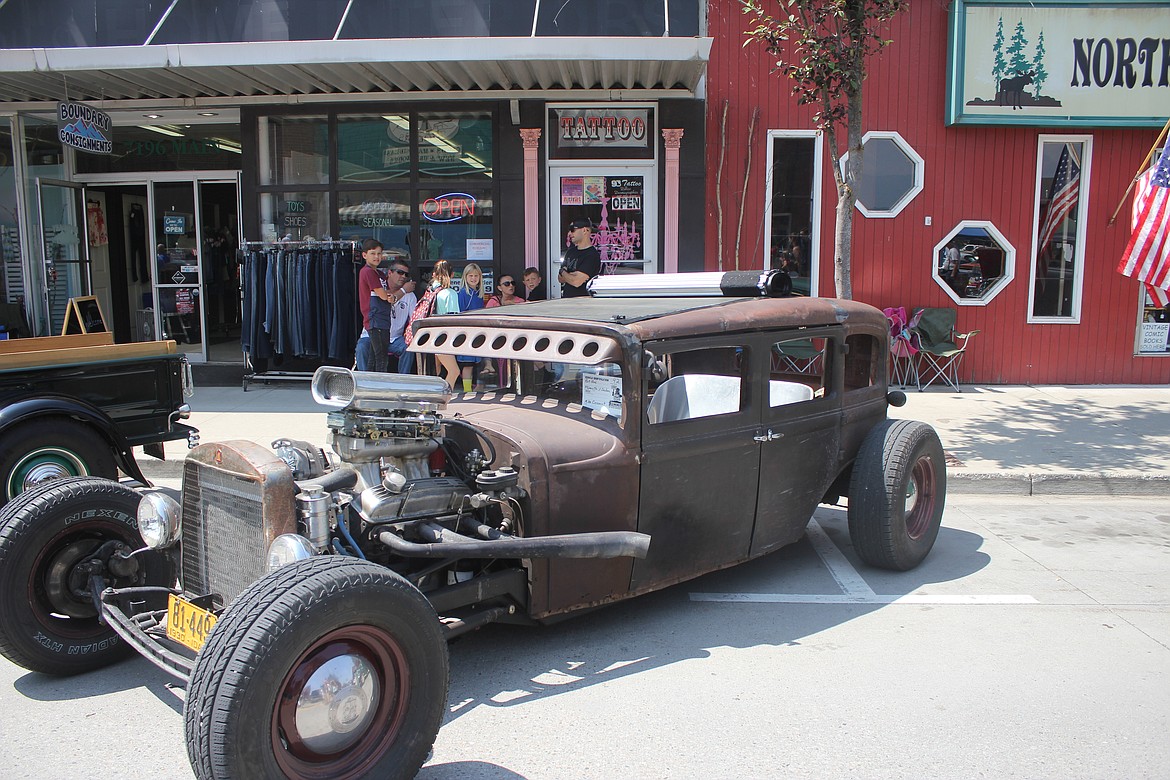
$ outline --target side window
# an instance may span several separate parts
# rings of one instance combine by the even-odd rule
[[[769,406],[776,407],[811,400],[825,395],[831,370],[831,353],[827,348],[831,342],[823,337],[811,338],[795,338],[782,340],[775,343],[772,348],[769,382]]]
[[[736,413],[743,409],[743,372],[746,366],[746,347],[719,347],[671,352],[657,356],[647,353],[647,419],[650,425]]]
[[[879,341],[872,334],[855,334],[846,338],[846,351],[844,359],[844,392],[868,388],[876,384],[879,349]]]

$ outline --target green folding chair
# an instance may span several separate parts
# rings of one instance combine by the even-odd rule
[[[955,332],[957,310],[946,308],[925,308],[915,313],[917,321],[912,330],[918,337],[918,359],[919,391],[940,380],[956,392],[960,392],[958,370],[973,337],[981,331],[977,330],[959,334]]]

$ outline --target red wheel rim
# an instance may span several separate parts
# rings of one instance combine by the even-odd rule
[[[921,456],[915,462],[907,486],[905,521],[906,530],[909,537],[914,540],[920,539],[930,527],[935,512],[936,494],[933,460],[928,456]]]

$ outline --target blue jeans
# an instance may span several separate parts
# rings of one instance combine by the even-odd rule
[[[355,349],[355,366],[357,371],[368,371],[372,369],[372,352],[369,335],[362,335],[357,342]]]
[[[398,357],[397,369],[397,373],[406,374],[412,373],[414,361],[414,354],[407,351],[407,345],[403,337],[398,337],[391,341],[389,347],[389,355]]]

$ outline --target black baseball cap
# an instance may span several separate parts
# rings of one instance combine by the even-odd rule
[[[589,228],[591,231],[594,230],[594,225],[590,219],[576,219],[571,222],[569,226],[571,231],[582,228]]]

